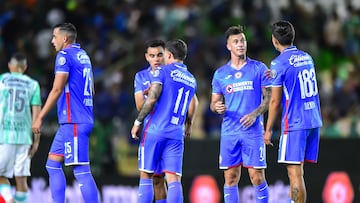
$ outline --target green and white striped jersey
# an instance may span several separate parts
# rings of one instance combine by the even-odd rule
[[[26,75],[18,73],[5,73],[0,76],[0,143],[5,144],[32,144],[32,131],[31,129],[32,121],[31,106],[36,105],[41,106],[40,88],[39,83],[35,80]]]

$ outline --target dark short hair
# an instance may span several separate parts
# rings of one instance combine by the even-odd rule
[[[226,40],[228,40],[228,39],[231,35],[235,35],[239,34],[244,33],[244,29],[245,30],[243,26],[239,25],[235,26],[232,26],[230,27],[226,30],[225,35]]]
[[[11,60],[15,60],[18,66],[23,68],[26,67],[27,61],[26,55],[24,53],[20,52],[17,52],[13,53],[10,59]]]
[[[281,45],[292,45],[294,41],[295,37],[295,31],[293,26],[289,21],[281,20],[282,21],[278,21],[272,24],[271,31],[272,29],[272,35],[278,40]]]
[[[165,49],[166,49],[173,54],[174,59],[185,60],[187,53],[187,46],[185,42],[183,40],[179,39],[175,39],[173,40],[167,41],[165,44]]]
[[[157,47],[162,46],[160,47],[165,48],[165,42],[163,40],[157,39],[151,39],[153,40],[149,40],[145,42],[145,53],[147,52],[148,48],[153,47]]]
[[[68,36],[71,41],[75,42],[77,37],[77,31],[75,26],[71,23],[61,23],[56,25],[55,24],[54,29],[57,28],[62,32],[63,32]]]

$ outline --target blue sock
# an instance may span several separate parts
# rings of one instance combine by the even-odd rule
[[[88,202],[94,203],[98,203],[99,200],[97,187],[91,172],[90,167],[89,165],[77,165],[73,167],[73,169],[74,175],[79,185],[83,198],[85,203],[90,203]]]
[[[155,203],[166,203],[166,199],[161,199],[163,200],[155,200]]]
[[[238,203],[239,201],[239,193],[238,186],[236,185],[234,186],[224,186],[224,199],[225,203]]]
[[[177,181],[176,181],[169,184],[168,185],[168,191],[167,198],[167,202],[176,203],[182,203],[183,201],[183,194],[181,182]]]
[[[138,193],[139,201],[137,202],[142,203],[146,203],[153,202],[154,194],[153,184],[153,180],[151,179],[140,179],[139,184],[139,189]]]
[[[57,203],[63,203],[66,201],[65,200],[66,179],[62,168],[62,163],[48,159],[46,164],[46,168],[49,175],[49,185],[51,192],[52,197],[54,202]]]
[[[264,181],[264,182],[257,186],[253,186],[255,187],[256,203],[268,203],[269,201],[269,189],[266,181]]]

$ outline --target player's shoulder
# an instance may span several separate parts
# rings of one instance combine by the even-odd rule
[[[254,66],[256,68],[260,69],[267,68],[266,64],[264,62],[254,59],[248,58],[247,61],[248,64]]]

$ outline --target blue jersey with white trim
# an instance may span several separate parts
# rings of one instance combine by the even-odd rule
[[[322,126],[322,122],[316,75],[313,59],[309,54],[296,48],[295,45],[287,48],[277,57],[271,62],[271,67],[274,78],[272,82],[273,87],[283,87],[282,105],[283,109],[282,116],[282,129],[285,131],[299,130],[315,128]]]
[[[90,58],[84,50],[80,48],[80,44],[72,44],[59,52],[58,52],[55,65],[55,74],[60,73],[68,73],[68,80],[62,93],[57,101],[58,119],[60,124],[69,123],[94,123],[93,112],[93,105],[92,84],[93,76]]]
[[[187,69],[186,65],[181,63],[174,63],[166,65],[157,68],[151,76],[151,83],[158,83],[162,84],[162,92],[150,115],[148,120],[144,122],[144,127],[146,132],[173,139],[182,140],[184,137],[184,125],[186,118],[189,105],[195,93],[197,84],[195,78]]]
[[[138,93],[139,92],[143,92],[151,86],[151,80],[150,82],[151,76],[151,68],[149,65],[149,67],[140,71],[135,74],[134,85],[134,94]]]
[[[265,77],[265,73],[268,68],[264,63],[248,58],[247,58],[245,63],[241,69],[237,70],[231,66],[231,61],[217,69],[214,74],[212,82],[212,94],[220,94],[224,96],[226,109],[223,119],[221,130],[221,136],[230,136],[237,135],[242,132],[259,134],[264,132],[263,119],[262,115],[259,116],[251,127],[245,129],[240,123],[240,119],[245,115],[250,113],[260,105],[263,99],[262,88],[270,86],[271,84],[270,80]]]

